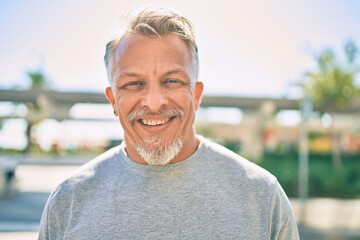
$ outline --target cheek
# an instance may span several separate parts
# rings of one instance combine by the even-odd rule
[[[117,109],[119,113],[119,117],[122,124],[128,124],[127,118],[129,114],[131,111],[133,104],[134,104],[132,100],[134,99],[132,97],[120,96],[122,97],[117,97]]]
[[[187,91],[181,94],[177,95],[176,100],[174,97],[173,99],[176,104],[185,112],[185,118],[186,122],[190,122],[190,124],[191,124],[195,114],[196,110],[196,102],[192,93],[193,92]]]
[[[175,92],[170,93],[169,95],[173,100],[173,101],[179,105],[183,106],[187,106],[193,105],[195,104],[195,100],[193,91],[189,88],[190,89],[182,89],[181,91]]]

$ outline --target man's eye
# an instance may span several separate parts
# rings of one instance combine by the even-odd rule
[[[175,79],[169,79],[164,81],[163,80],[163,85],[167,86],[165,87],[173,88],[177,88],[185,85],[185,83],[183,81]]]
[[[143,88],[145,84],[144,82],[138,81],[132,81],[134,82],[129,82],[121,86],[121,89],[126,90],[139,90]]]

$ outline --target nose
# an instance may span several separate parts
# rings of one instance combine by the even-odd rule
[[[168,103],[168,99],[165,92],[164,91],[159,85],[155,84],[150,84],[152,85],[148,85],[145,93],[143,97],[143,103],[142,101],[143,106],[144,106],[148,107],[151,112],[158,112],[162,107],[167,105]]]

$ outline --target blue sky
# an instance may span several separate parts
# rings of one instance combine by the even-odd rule
[[[295,96],[299,93],[291,87],[291,83],[300,79],[305,70],[314,68],[313,55],[329,46],[340,52],[344,43],[349,39],[353,39],[360,46],[360,0],[346,0],[288,1],[284,0],[262,1],[225,0],[221,1],[170,0],[156,1],[114,0],[97,1],[93,0],[62,1],[20,0],[12,1],[0,0],[0,88],[25,87],[27,83],[26,71],[40,69],[44,70],[51,80],[55,89],[66,91],[89,91],[102,92],[107,85],[106,75],[102,60],[105,43],[118,32],[121,17],[133,8],[145,5],[154,5],[168,7],[189,18],[195,24],[200,54],[200,80],[205,83],[205,94],[214,94],[268,96]]]

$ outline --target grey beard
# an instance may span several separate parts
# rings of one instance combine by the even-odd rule
[[[167,145],[157,146],[156,145],[158,144],[152,144],[148,140],[146,145],[137,144],[136,143],[135,148],[137,152],[143,159],[146,162],[150,165],[158,166],[162,166],[167,164],[178,155],[181,150],[183,146],[183,142],[180,136],[179,138]],[[153,138],[157,143],[159,143],[159,139],[157,138]]]

